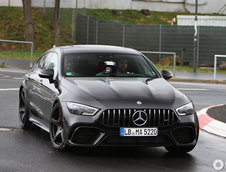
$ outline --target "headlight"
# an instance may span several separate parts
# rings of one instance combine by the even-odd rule
[[[189,115],[194,113],[194,109],[192,103],[191,102],[178,108],[176,110],[179,115]]]
[[[99,109],[92,107],[76,103],[68,102],[67,103],[67,107],[70,113],[76,114],[79,115],[87,115],[91,116],[95,114]]]

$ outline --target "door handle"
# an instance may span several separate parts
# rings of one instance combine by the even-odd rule
[[[43,80],[41,79],[40,78],[39,82],[42,86],[43,84]]]

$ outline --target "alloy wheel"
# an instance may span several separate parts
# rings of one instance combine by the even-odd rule
[[[54,105],[52,117],[50,123],[50,133],[51,141],[55,149],[56,148],[58,150],[64,150],[66,146],[65,144],[64,137],[63,120],[63,116],[61,111],[59,105],[56,105],[55,107]]]
[[[26,102],[25,93],[23,89],[20,93],[19,102],[19,116],[20,124],[22,129],[28,129],[31,125],[31,123],[28,118],[29,113],[28,112],[28,108],[26,104]]]

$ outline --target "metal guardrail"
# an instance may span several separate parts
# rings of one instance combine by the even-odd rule
[[[173,65],[174,63],[174,69],[173,74],[175,78],[176,74],[176,53],[174,52],[162,52],[148,51],[140,51],[141,53],[146,54],[172,54],[174,56],[174,60]]]
[[[224,57],[226,58],[226,55],[214,55],[214,80],[216,80],[216,76],[217,64],[217,57],[225,58]]]
[[[31,48],[30,61],[30,69],[32,67],[32,63],[33,51],[34,46],[33,42],[23,41],[9,40],[0,40],[0,42],[16,43],[29,44],[31,44]]]

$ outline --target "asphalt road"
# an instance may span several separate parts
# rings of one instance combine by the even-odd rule
[[[137,149],[131,148],[97,148],[99,149],[75,148],[71,149],[67,152],[58,152],[52,149],[48,133],[45,132],[39,129],[28,131],[23,131],[19,129],[18,118],[18,91],[17,89],[23,75],[19,73],[5,72],[0,71],[0,127],[5,127],[14,128],[10,131],[0,132],[0,172],[29,171],[45,171],[52,171],[56,172],[61,171],[115,171],[170,171],[208,171],[214,171],[213,164],[214,160],[220,159],[226,162],[226,151],[225,147],[226,143],[226,139],[212,135],[201,130],[199,141],[195,149],[190,153],[183,155],[174,155],[170,154],[163,148],[141,148]],[[207,106],[225,103],[226,91],[226,85],[187,83],[172,82],[173,85],[187,95],[193,100],[197,110],[199,110]],[[223,171],[226,171],[226,167],[225,166]]]
[[[226,105],[222,105],[224,106],[217,106],[212,108],[207,111],[207,114],[211,117],[215,118],[215,119],[223,122],[226,123]]]
[[[201,110],[203,108],[208,106],[222,104],[226,104],[226,85],[224,84],[216,84],[198,83],[178,82],[170,82],[171,84],[188,96],[193,102],[197,111]]]

